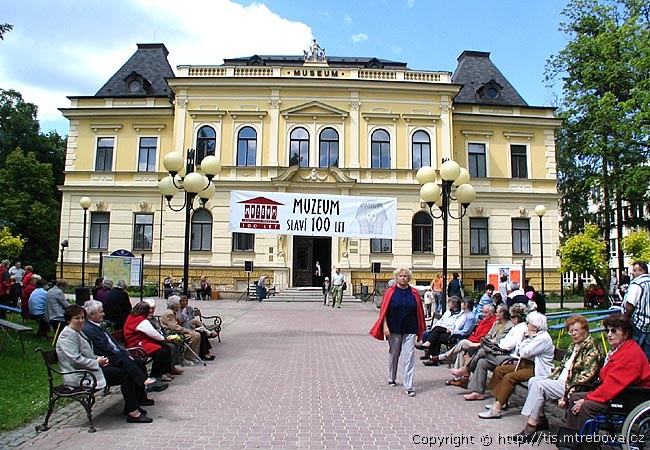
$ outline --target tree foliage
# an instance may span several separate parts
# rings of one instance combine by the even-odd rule
[[[564,197],[562,212],[564,218],[563,231],[568,234],[580,231],[586,221],[597,219],[604,236],[610,230],[609,209],[626,202],[632,205],[649,202],[650,170],[646,164],[650,155],[650,4],[641,0],[570,0],[563,14],[567,19],[559,28],[570,38],[566,47],[548,60],[546,75],[548,82],[562,81],[563,93],[560,114],[565,120],[558,136],[558,150],[559,188]],[[595,199],[603,208],[591,212],[596,213],[595,218],[588,210],[587,200],[595,190],[601,198]]]
[[[631,233],[623,239],[622,245],[623,251],[627,254],[631,255],[632,262],[637,260],[650,261],[650,234],[646,231],[639,231]]]
[[[595,225],[587,224],[584,232],[570,237],[561,245],[560,250],[561,263],[560,270],[563,273],[569,272],[582,273],[586,272],[590,274],[601,288],[604,288],[604,282],[608,274],[607,248],[605,242],[600,235],[600,231]]]
[[[5,34],[13,29],[13,25],[6,23],[0,23],[0,40],[4,40],[4,36]]]
[[[22,251],[26,240],[18,236],[13,236],[9,228],[8,227],[0,228],[0,259],[12,259],[17,257]]]

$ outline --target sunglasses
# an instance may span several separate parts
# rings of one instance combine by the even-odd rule
[[[616,328],[606,328],[605,327],[604,332],[608,333],[617,334],[620,329]]]

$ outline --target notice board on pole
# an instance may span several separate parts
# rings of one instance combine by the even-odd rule
[[[125,279],[127,286],[139,286],[140,284],[142,269],[142,263],[141,258],[124,256],[103,256],[102,275],[103,277],[112,279],[115,283],[121,279]]]
[[[520,264],[487,264],[487,283],[497,287],[502,275],[506,275],[508,283],[517,282],[521,286],[523,286],[523,266]]]

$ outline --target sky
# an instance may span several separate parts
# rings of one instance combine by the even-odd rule
[[[360,56],[406,62],[410,69],[454,72],[459,55],[465,50],[487,51],[496,65],[531,106],[556,106],[559,87],[548,87],[544,79],[544,69],[548,58],[564,48],[568,38],[558,30],[567,0],[450,0],[260,0],[256,1],[206,0],[0,0],[0,23],[11,23],[15,28],[0,41],[0,88],[18,90],[27,101],[37,105],[42,132],[55,130],[64,136],[68,134],[68,122],[57,109],[70,106],[67,96],[92,96],[136,51],[138,43],[163,43],[168,48],[171,67],[187,64],[221,64],[224,58],[258,55],[301,55],[315,37],[329,56]]]

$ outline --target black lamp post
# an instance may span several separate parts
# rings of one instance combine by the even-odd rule
[[[213,196],[216,190],[212,180],[215,175],[220,171],[221,165],[217,157],[212,155],[204,157],[200,163],[201,173],[195,171],[195,149],[188,149],[185,161],[182,154],[178,152],[168,153],[163,160],[163,165],[170,174],[159,182],[160,191],[167,201],[168,208],[176,212],[185,211],[184,253],[183,258],[183,293],[187,295],[189,291],[188,285],[189,271],[190,236],[190,228],[191,212],[195,209],[193,205],[195,198],[198,194],[202,207]],[[179,208],[172,207],[171,202],[174,195],[182,190],[185,196],[183,205]],[[183,177],[178,174],[184,169],[186,175]]]
[[[537,216],[538,214],[539,220],[540,242],[540,258],[541,280],[541,292],[543,295],[545,291],[544,280],[544,257],[543,234],[543,228],[542,219],[547,210],[544,205],[540,204],[535,207],[535,212]]]
[[[64,279],[64,251],[69,245],[68,240],[63,240],[60,245],[60,279]]]
[[[466,214],[468,205],[476,198],[475,190],[469,182],[470,177],[468,171],[457,164],[454,160],[445,159],[439,170],[441,182],[437,183],[437,175],[436,170],[429,166],[422,167],[418,170],[416,178],[421,185],[420,198],[428,205],[430,215],[437,219],[441,218],[443,222],[443,293],[442,312],[446,309],[448,246],[448,224],[449,218],[460,219]],[[458,216],[453,215],[450,207],[452,201],[456,201],[461,205],[462,209]],[[433,205],[438,205],[438,213],[434,212]],[[455,198],[452,193],[453,186],[456,186]]]
[[[85,286],[85,271],[86,249],[86,241],[87,219],[87,211],[93,201],[88,197],[82,197],[79,203],[84,211],[83,227],[82,238],[82,270],[81,283],[82,287]]]

